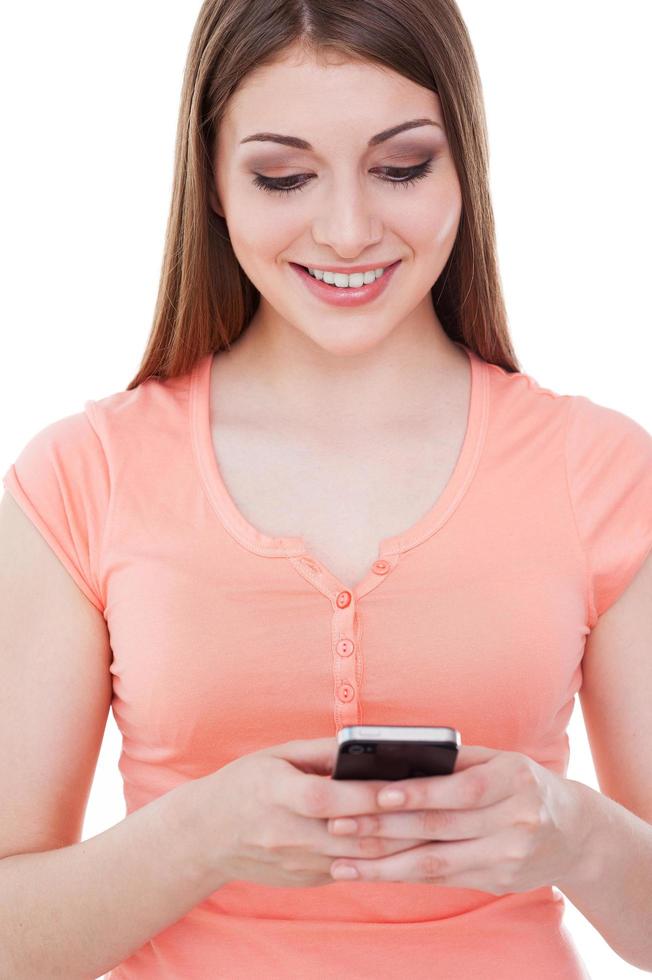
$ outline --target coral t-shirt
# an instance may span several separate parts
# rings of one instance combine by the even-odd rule
[[[453,726],[464,743],[524,753],[553,772],[566,775],[569,747],[566,730],[582,680],[582,658],[587,636],[599,617],[623,592],[652,548],[652,436],[632,418],[584,397],[549,391],[524,372],[509,373],[461,345],[471,360],[472,384],[465,439],[449,483],[427,513],[404,533],[379,541],[378,558],[352,589],[306,551],[302,537],[273,537],[245,520],[225,488],[211,438],[209,408],[210,353],[183,377],[143,382],[138,388],[84,403],[84,411],[55,421],[34,436],[2,478],[5,487],[34,522],[82,591],[106,618],[112,649],[113,714],[123,737],[120,763],[127,814],[190,779],[202,777],[244,754],[288,740],[333,737],[342,726],[365,724]],[[482,977],[486,980],[569,980],[588,976],[563,921],[565,898],[553,885],[508,895],[415,882],[334,882],[317,887],[279,888],[234,879],[146,943],[108,975],[116,980],[189,978],[379,980]]]

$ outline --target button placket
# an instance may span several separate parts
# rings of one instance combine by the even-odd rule
[[[350,590],[343,590],[335,595],[335,609],[333,615],[333,628],[332,632],[333,648],[334,694],[334,717],[336,729],[349,725],[360,723],[360,701],[358,683],[356,675],[357,659],[357,645],[355,637],[356,610],[354,597]]]
[[[301,575],[330,600],[333,610],[331,621],[331,634],[333,665],[333,711],[336,730],[344,726],[362,724],[362,708],[360,696],[360,689],[363,670],[359,639],[360,624],[358,620],[356,602],[381,584],[399,560],[400,554],[390,554],[387,558],[380,558],[373,562],[368,573],[354,589],[347,587],[324,566],[304,551],[298,555],[286,554]]]

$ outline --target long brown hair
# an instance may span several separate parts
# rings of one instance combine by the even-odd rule
[[[187,373],[204,354],[228,348],[246,328],[258,307],[259,293],[240,266],[230,242],[226,223],[211,207],[207,191],[214,181],[212,164],[216,135],[227,101],[250,71],[272,62],[295,44],[319,60],[331,51],[352,60],[363,60],[385,66],[439,95],[447,136],[461,188],[462,211],[456,240],[448,260],[431,291],[434,309],[449,338],[466,344],[484,359],[512,372],[521,370],[511,344],[497,261],[494,219],[489,190],[488,143],[481,82],[470,38],[455,0],[204,0],[193,32],[185,69],[178,122],[173,187],[158,294],[152,328],[139,371],[126,390],[131,390],[150,377],[169,378]]]

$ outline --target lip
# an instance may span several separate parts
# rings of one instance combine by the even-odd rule
[[[353,274],[373,270],[380,268],[386,269],[396,263],[392,262],[377,262],[363,265],[348,267],[314,263],[316,264],[306,263],[302,264],[304,268],[310,268],[337,273]],[[294,265],[299,263],[290,263]]]
[[[398,260],[385,268],[382,276],[372,283],[358,287],[346,287],[340,288],[326,284],[312,276],[301,266],[295,263],[289,263],[296,273],[306,286],[315,296],[331,305],[340,307],[357,306],[370,302],[377,298],[387,287],[402,260]],[[372,265],[367,268],[372,269],[381,267]],[[327,266],[323,271],[330,271]]]

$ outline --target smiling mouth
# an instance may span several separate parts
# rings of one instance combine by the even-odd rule
[[[378,268],[382,268],[386,270],[398,264],[401,260],[400,259],[383,265],[372,266],[364,272]],[[359,274],[361,270],[349,270],[339,269],[337,270],[327,270],[332,274],[337,274],[339,273],[349,275]],[[309,272],[311,268],[321,269],[317,266],[310,267],[294,262],[289,263],[295,265]]]
[[[317,276],[309,269],[313,267],[308,267],[295,263],[298,269],[301,269],[310,280],[330,290],[334,290],[339,292],[360,291],[366,291],[383,279],[391,267],[387,265],[379,276],[369,269],[371,276],[365,281],[370,273],[343,273],[342,275],[348,278],[350,282],[332,281],[339,277],[337,273],[327,272],[328,280],[323,273]],[[351,279],[355,275],[364,281],[352,284]]]
[[[332,305],[342,308],[357,306],[379,297],[386,289],[402,260],[400,259],[384,267],[383,273],[369,281],[356,285],[346,282],[346,278],[342,279],[335,273],[325,272],[330,278],[336,277],[340,282],[329,282],[325,278],[312,275],[309,271],[310,267],[294,262],[289,262],[304,285],[314,296]],[[353,273],[349,276],[356,276],[355,283],[366,274]]]

